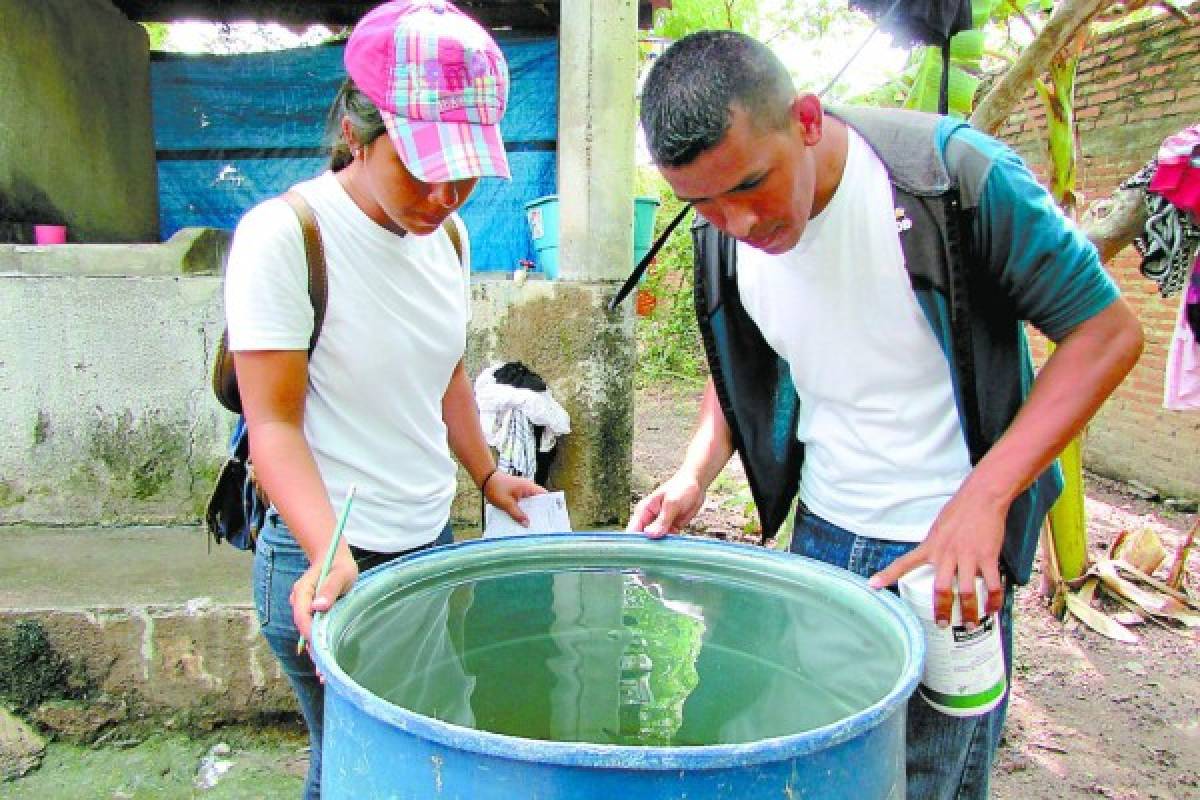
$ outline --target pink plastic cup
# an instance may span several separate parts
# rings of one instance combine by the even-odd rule
[[[39,245],[51,245],[64,244],[66,241],[66,226],[62,225],[33,225],[35,243]]]

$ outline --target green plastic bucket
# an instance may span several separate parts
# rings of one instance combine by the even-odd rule
[[[660,204],[657,199],[649,197],[637,197],[635,201],[634,218],[634,233],[633,240],[634,244],[633,263],[638,264],[648,251],[653,241],[655,217]]]
[[[857,576],[811,560],[755,547],[681,537],[654,540],[631,534],[557,534],[469,542],[422,552],[367,573],[313,628],[313,653],[326,685],[322,786],[324,798],[609,800],[613,798],[715,800],[797,797],[895,798],[904,796],[905,705],[921,673],[924,643],[914,614],[891,593],[873,591]]]

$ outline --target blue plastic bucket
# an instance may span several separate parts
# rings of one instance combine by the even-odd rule
[[[549,280],[557,279],[559,272],[559,203],[557,195],[549,195],[529,202],[525,206],[527,222],[534,247],[537,268]],[[633,264],[637,264],[649,249],[653,241],[654,223],[659,200],[649,197],[636,197],[634,205]]]
[[[559,272],[559,205],[557,195],[550,195],[531,201],[525,205],[526,215],[532,241],[534,246],[537,269],[549,280],[557,279]]]
[[[925,648],[917,619],[892,593],[871,591],[858,577],[815,561],[759,548],[683,537],[654,540],[627,534],[559,534],[468,542],[425,551],[364,574],[351,592],[314,624],[313,654],[326,686],[322,786],[324,798],[608,800],[750,800],[790,797],[894,798],[904,796],[906,703],[921,674]],[[795,716],[815,714],[811,726],[774,711],[792,688],[814,680],[822,685],[795,708]],[[557,731],[554,738],[495,733],[509,723]],[[672,744],[620,744],[627,730],[640,737],[669,737]],[[688,743],[690,715],[716,744]],[[830,647],[804,633],[819,632],[845,644]],[[389,645],[408,661],[398,666],[382,655]],[[402,695],[426,713],[382,699]],[[729,714],[705,716],[706,703],[727,709]],[[558,639],[526,635],[534,629],[559,633]],[[529,691],[547,685],[554,703]],[[498,663],[516,670],[492,675]]]

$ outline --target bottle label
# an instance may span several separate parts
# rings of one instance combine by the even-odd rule
[[[921,692],[934,706],[945,713],[967,716],[986,712],[997,704],[1006,690],[1006,678],[997,617],[992,614],[971,631],[962,625],[939,628],[933,620],[921,619],[927,645],[927,653]]]

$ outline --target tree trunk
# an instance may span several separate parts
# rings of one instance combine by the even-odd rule
[[[1058,4],[1047,23],[1034,39],[1022,52],[1014,64],[979,103],[970,120],[972,126],[986,133],[995,134],[1036,81],[1048,70],[1054,57],[1086,26],[1109,6],[1112,0],[1065,0]],[[1131,243],[1144,226],[1146,218],[1143,190],[1118,190],[1107,198],[1094,202],[1082,215],[1081,226],[1100,253],[1101,262],[1105,263]]]
[[[1106,262],[1131,243],[1144,227],[1146,220],[1145,193],[1143,189],[1118,189],[1109,196],[1091,204],[1082,216],[1081,224],[1088,237],[1098,249],[1102,263]]]
[[[1020,55],[1014,64],[978,105],[970,120],[973,127],[986,133],[995,134],[1036,80],[1048,69],[1051,61],[1083,27],[1087,25],[1110,4],[1112,0],[1063,0],[1056,8],[1044,27]]]

